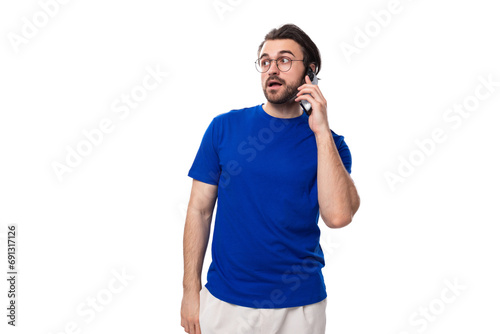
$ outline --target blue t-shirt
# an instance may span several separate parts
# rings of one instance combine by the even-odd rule
[[[308,124],[308,115],[304,113],[298,117],[286,119],[273,117],[264,111],[261,104],[253,107],[230,111],[214,117],[205,133],[194,161],[188,175],[197,180],[218,186],[218,200],[212,244],[212,261],[208,270],[206,287],[212,295],[225,302],[252,308],[277,308],[301,306],[319,302],[327,297],[326,288],[321,270],[325,263],[322,249],[320,245],[319,212],[317,185],[317,148],[315,136]],[[351,155],[343,137],[331,131],[339,154],[347,171],[351,173]]]

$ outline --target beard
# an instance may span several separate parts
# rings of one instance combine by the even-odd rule
[[[283,104],[289,102],[291,99],[292,101],[298,92],[298,87],[305,83],[305,79],[303,75],[301,80],[297,80],[297,82],[292,83],[289,85],[283,83],[280,88],[280,92],[268,92],[266,85],[263,91],[266,98],[270,103],[277,104]],[[278,80],[282,83],[282,80],[275,78],[271,78],[268,80],[274,79]]]

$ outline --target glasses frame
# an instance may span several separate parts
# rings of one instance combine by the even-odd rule
[[[277,68],[282,72],[288,72],[292,67],[294,61],[304,61],[304,59],[294,60],[287,56],[282,56],[275,59],[269,59],[270,63],[269,68],[265,71],[260,71],[259,68],[260,68],[259,61],[263,58],[259,58],[255,61],[255,65],[256,69],[259,73],[264,73],[268,72],[271,67],[273,61],[275,61]],[[293,63],[290,64],[290,68],[285,71],[280,68],[278,64],[278,60],[283,59],[283,58],[288,59]]]

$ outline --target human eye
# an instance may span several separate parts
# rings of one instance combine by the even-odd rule
[[[279,60],[280,63],[286,64],[290,62],[291,60],[290,58],[286,57],[281,57]]]
[[[263,66],[268,66],[270,61],[269,60],[268,58],[265,58],[260,60],[260,65]]]

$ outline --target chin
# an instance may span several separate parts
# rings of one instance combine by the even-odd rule
[[[294,101],[293,100],[293,96],[288,96],[284,95],[278,96],[271,96],[271,94],[269,94],[265,93],[265,96],[268,102],[275,104],[284,104],[290,102],[296,102]]]
[[[279,94],[268,93],[267,90],[263,90],[264,94],[267,101],[274,104],[282,104],[286,102],[286,100],[284,100],[284,96],[283,93]]]

